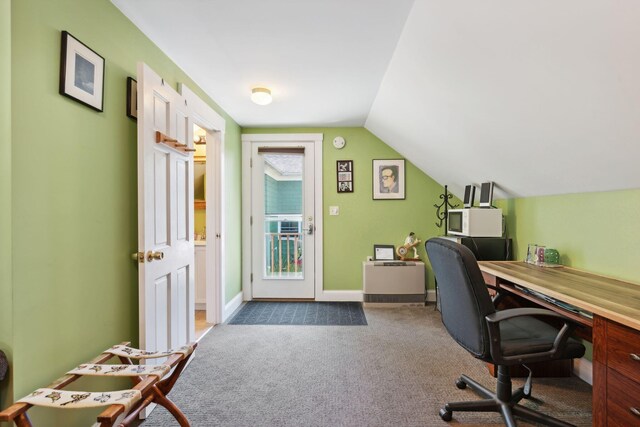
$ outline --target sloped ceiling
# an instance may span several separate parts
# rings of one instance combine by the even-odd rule
[[[606,0],[520,1],[486,0],[416,0],[364,126],[442,184],[447,184],[460,197],[466,184],[495,181],[497,197],[529,196],[635,188],[640,186],[640,2],[633,0],[610,1]]]
[[[638,188],[640,183],[640,0],[621,0],[365,0],[111,0],[119,8],[242,126],[364,126],[441,184],[446,184],[460,197],[465,185],[495,181],[497,197],[515,197]],[[248,100],[251,86],[268,85],[274,90],[274,103],[263,108]]]

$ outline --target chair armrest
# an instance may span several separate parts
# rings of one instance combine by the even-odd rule
[[[571,321],[571,320],[560,314],[550,310],[541,308],[516,308],[512,309],[509,309],[498,311],[486,316],[485,319],[490,323],[498,323],[501,321],[512,318],[524,316],[546,316],[559,318],[567,321]]]
[[[495,294],[491,299],[494,307],[497,307],[501,300],[504,298],[505,294],[500,292],[502,291],[496,286],[491,284],[485,283],[486,287],[496,292],[495,293]]]
[[[490,349],[492,358],[496,364],[510,364],[558,359],[558,354],[564,347],[570,336],[577,324],[570,319],[560,314],[547,309],[535,308],[517,308],[499,311],[486,316],[487,323],[490,342]],[[545,352],[535,353],[530,353],[508,356],[503,356],[501,348],[501,339],[499,323],[504,320],[510,319],[523,316],[543,316],[561,319],[564,323],[555,338],[551,349]]]

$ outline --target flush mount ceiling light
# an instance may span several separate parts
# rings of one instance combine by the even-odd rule
[[[272,101],[272,97],[271,92],[269,89],[261,87],[257,87],[252,89],[251,100],[255,103],[259,105],[269,105]]]

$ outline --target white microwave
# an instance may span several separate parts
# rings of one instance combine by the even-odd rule
[[[467,209],[456,209],[448,211],[447,232],[448,234],[471,237],[501,237],[503,233],[502,213],[502,209],[472,208]]]

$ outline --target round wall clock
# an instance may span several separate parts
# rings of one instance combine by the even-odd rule
[[[344,138],[340,136],[338,136],[334,138],[333,142],[333,146],[337,149],[341,149],[345,146],[346,142]]]

